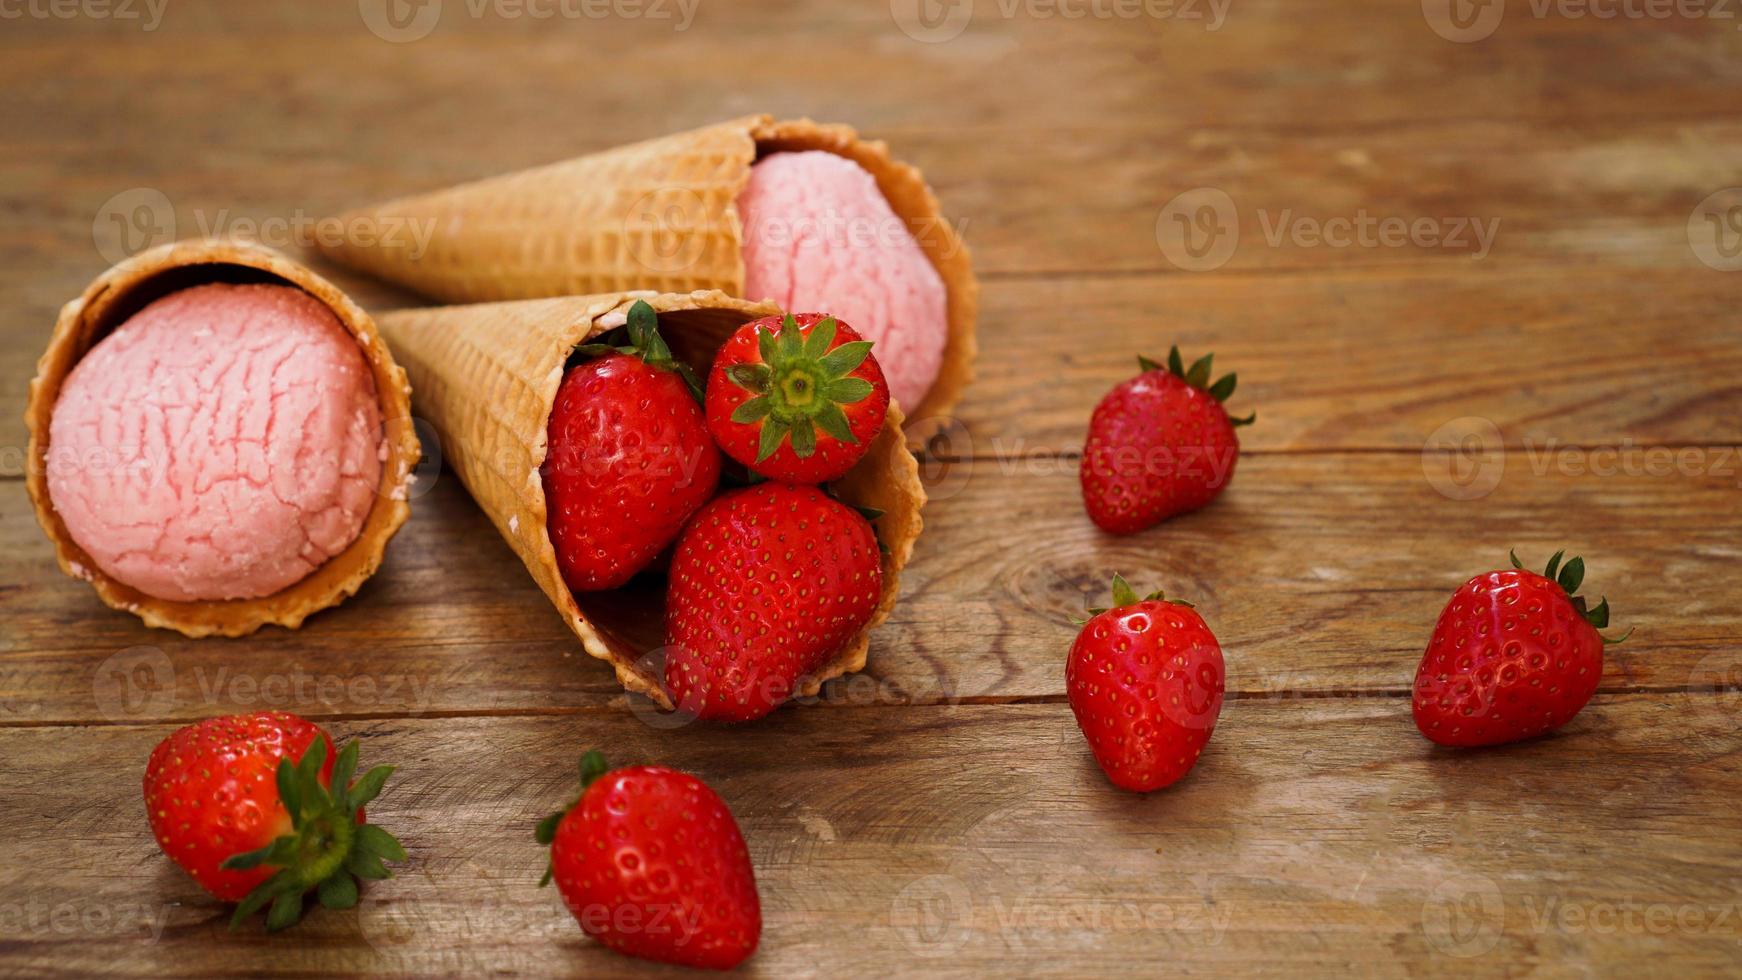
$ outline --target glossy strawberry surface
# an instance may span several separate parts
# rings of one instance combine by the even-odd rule
[[[1195,609],[1153,597],[1099,613],[1084,624],[1065,662],[1068,700],[1098,764],[1117,787],[1147,793],[1174,783],[1192,770],[1213,732],[1225,694],[1225,665],[1218,641]]]
[[[551,871],[566,906],[588,934],[625,955],[695,967],[730,969],[755,952],[761,931],[760,904],[750,857],[738,825],[723,800],[696,777],[661,766],[636,766],[608,772],[592,781],[557,826],[551,851]]]
[[[680,707],[701,717],[740,721],[761,717],[788,698],[801,679],[824,664],[869,622],[882,591],[881,555],[870,523],[854,509],[813,487],[766,483],[725,493],[699,511],[679,539],[668,576],[665,683]]]
[[[570,367],[560,386],[548,424],[548,451],[541,469],[551,539],[565,583],[576,592],[617,588],[648,566],[677,536],[687,519],[713,495],[720,477],[721,457],[708,432],[702,409],[678,372],[652,365],[633,354],[613,353]]]
[[[243,870],[225,870],[218,866],[231,856],[258,849],[291,832],[291,817],[281,801],[275,778],[280,759],[297,760],[324,731],[317,725],[285,712],[265,712],[208,719],[175,731],[152,751],[142,785],[151,829],[163,851],[194,878],[205,891],[222,901],[239,901],[278,870],[264,866]],[[323,786],[330,782],[333,760],[330,752],[319,776]]]
[[[1556,581],[1527,570],[1507,569],[1475,576],[1458,589],[1439,616],[1414,680],[1413,716],[1423,736],[1448,747],[1493,745],[1535,737],[1564,726],[1586,705],[1596,690],[1603,672],[1603,638]]]
[[[709,429],[724,452],[763,477],[783,482],[817,484],[839,479],[863,456],[885,423],[890,400],[887,382],[868,342],[844,322],[819,312],[758,319],[739,328],[719,350],[708,377],[706,400]]]
[[[1202,508],[1218,497],[1231,479],[1240,451],[1234,423],[1215,395],[1164,369],[1150,370],[1117,385],[1099,402],[1091,417],[1079,475],[1086,511],[1097,526],[1112,533],[1130,533],[1145,529],[1169,517]]]

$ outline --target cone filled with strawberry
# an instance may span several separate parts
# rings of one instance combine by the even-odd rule
[[[439,436],[441,452],[590,654],[612,664],[623,687],[698,717],[734,721],[760,718],[791,697],[813,694],[828,679],[863,668],[871,632],[893,609],[900,572],[919,533],[924,494],[872,346],[844,322],[823,314],[782,315],[773,307],[702,290],[686,294],[627,293],[405,311],[384,316],[380,324],[418,392],[417,410]]]

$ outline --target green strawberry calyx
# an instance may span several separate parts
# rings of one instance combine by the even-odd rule
[[[1585,598],[1577,594],[1585,576],[1585,566],[1582,558],[1576,556],[1562,564],[1562,559],[1565,553],[1564,549],[1551,556],[1543,575],[1562,589],[1577,612],[1596,629],[1600,630],[1608,628],[1610,617],[1610,609],[1606,597],[1602,597],[1597,606],[1588,608]],[[1618,639],[1599,634],[1606,645],[1618,645],[1630,637],[1636,627],[1630,629]],[[1515,569],[1526,570],[1513,549],[1509,553],[1510,562]]]
[[[1161,589],[1140,597],[1120,574],[1115,573],[1112,580],[1112,607],[1091,607],[1087,611],[1091,618],[1114,609],[1119,609],[1134,605],[1142,601],[1158,600],[1190,608],[1195,608],[1194,604],[1184,600],[1167,598]],[[1085,625],[1088,619],[1072,620],[1078,626]]]
[[[1140,354],[1136,357],[1142,371],[1147,372],[1164,370],[1193,387],[1205,391],[1219,403],[1224,403],[1233,393],[1237,385],[1237,373],[1231,372],[1210,383],[1214,353],[1205,355],[1186,367],[1177,344],[1171,348],[1166,366]],[[1242,418],[1229,416],[1230,423],[1236,427],[1251,425],[1255,420],[1257,413],[1253,412]]]
[[[553,844],[558,827],[564,817],[577,805],[589,786],[608,771],[605,755],[596,750],[590,750],[584,754],[580,761],[580,788],[566,806],[542,819],[535,828],[535,838],[539,844],[549,847]],[[549,885],[553,875],[553,865],[549,861],[538,887]]]
[[[760,361],[738,363],[726,369],[726,377],[735,385],[755,395],[738,406],[730,416],[731,422],[747,425],[761,423],[757,462],[764,461],[788,441],[798,459],[808,459],[817,449],[818,430],[843,443],[858,444],[841,406],[860,402],[874,394],[873,383],[851,375],[870,354],[873,342],[861,340],[834,345],[838,321],[828,316],[815,324],[807,338],[791,314],[785,315],[778,332],[757,329]]]
[[[372,824],[356,822],[359,811],[380,793],[393,766],[377,766],[352,783],[358,763],[359,742],[352,740],[337,754],[328,788],[322,786],[318,777],[330,751],[326,736],[318,736],[294,765],[288,757],[280,759],[276,774],[279,797],[290,816],[293,830],[260,849],[231,856],[221,866],[230,870],[247,870],[264,865],[281,869],[247,895],[237,906],[229,926],[233,930],[263,907],[270,905],[266,923],[269,932],[295,924],[303,911],[303,896],[313,888],[323,908],[348,909],[358,901],[358,879],[381,880],[392,876],[383,861],[405,861],[406,851],[392,834]]]
[[[649,367],[677,372],[699,404],[704,400],[703,390],[696,376],[688,365],[676,359],[672,351],[657,329],[657,314],[645,300],[636,300],[627,313],[626,343],[620,345],[608,343],[585,343],[575,346],[573,353],[584,358],[600,357],[612,354],[622,354],[639,357]]]

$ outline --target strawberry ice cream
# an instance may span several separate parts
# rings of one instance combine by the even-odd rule
[[[756,163],[737,204],[744,226],[745,298],[773,301],[789,312],[828,312],[852,323],[869,340],[895,400],[909,410],[918,405],[937,377],[948,333],[946,294],[944,283],[908,228],[885,199],[871,174],[851,160],[825,151],[777,152]]]
[[[271,595],[301,580],[355,541],[374,502],[385,450],[375,383],[356,340],[325,305],[303,291],[285,286],[213,284],[189,288],[155,300],[105,337],[78,362],[62,388],[51,419],[45,478],[53,504],[74,541],[111,577],[155,598],[177,601],[248,599]]]

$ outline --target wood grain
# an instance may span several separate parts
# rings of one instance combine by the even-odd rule
[[[838,707],[1061,697],[1072,616],[1103,599],[1113,571],[1196,602],[1228,650],[1230,689],[1251,696],[1406,691],[1430,627],[1453,590],[1474,573],[1503,566],[1510,547],[1537,565],[1562,546],[1588,559],[1588,591],[1609,596],[1620,628],[1639,626],[1637,637],[1609,651],[1604,690],[1681,690],[1742,677],[1732,640],[1742,625],[1730,586],[1742,455],[1699,454],[1710,472],[1664,475],[1533,473],[1529,458],[1514,458],[1490,496],[1464,502],[1438,493],[1416,454],[1263,455],[1241,461],[1230,491],[1210,509],[1122,539],[1096,531],[1082,511],[1073,460],[1035,458],[929,465],[928,521],[891,620],[874,634],[867,674],[831,684],[820,701]],[[0,627],[11,648],[0,668],[0,723],[186,719],[274,706],[318,717],[596,710],[626,699],[603,667],[583,655],[511,554],[448,473],[414,503],[414,517],[389,550],[386,565],[357,598],[294,632],[273,629],[241,641],[187,640],[102,608],[83,583],[50,572],[53,559],[14,482],[0,483],[0,580],[20,583],[0,596]]]
[[[227,915],[156,851],[144,829],[136,781],[111,777],[116,766],[134,772],[166,727],[44,728],[0,731],[0,770],[14,811],[0,845],[6,964],[37,975],[105,971],[122,956],[132,972],[160,976],[553,973],[647,975],[661,970],[621,959],[586,940],[552,895],[534,888],[544,859],[529,828],[569,792],[577,753],[602,743],[621,761],[656,759],[703,775],[733,807],[750,843],[766,918],[763,948],[744,970],[751,975],[860,974],[881,963],[908,975],[966,976],[1008,969],[1049,976],[1119,973],[1140,962],[1174,971],[1444,975],[1511,972],[1718,975],[1742,969],[1742,922],[1729,876],[1742,858],[1742,819],[1732,804],[1742,751],[1736,723],[1742,699],[1602,696],[1558,736],[1505,749],[1460,754],[1434,748],[1414,733],[1403,698],[1230,703],[1198,769],[1174,788],[1144,798],[1112,790],[1093,764],[1063,705],[784,712],[753,729],[652,731],[624,714],[543,719],[392,720],[335,725],[336,736],[362,738],[364,760],[401,765],[370,817],[406,839],[411,857],[395,879],[371,885],[356,912],[311,911],[291,943],[223,931]]]
[[[562,800],[584,748],[697,771],[733,804],[753,849],[768,926],[750,975],[1734,975],[1742,971],[1741,660],[1732,570],[1742,523],[1742,327],[1732,275],[1701,264],[1687,226],[1698,201],[1742,182],[1737,18],[1577,15],[1575,5],[1510,3],[1491,38],[1458,44],[1434,34],[1422,4],[1369,0],[1233,3],[1216,27],[1186,18],[1065,16],[1023,0],[976,0],[961,36],[935,45],[902,33],[893,3],[702,2],[688,26],[645,16],[537,18],[452,0],[427,39],[391,44],[365,29],[358,5],[174,0],[155,32],[118,17],[8,17],[0,43],[0,664],[0,975],[658,975],[594,946],[535,881],[542,862],[529,825]],[[57,309],[105,266],[123,191],[160,191],[181,236],[295,219],[758,111],[850,121],[923,169],[969,241],[985,283],[979,383],[925,463],[933,502],[893,620],[874,638],[869,671],[749,728],[672,727],[585,657],[450,473],[434,479],[378,574],[355,599],[296,630],[198,643],[141,628],[56,571],[22,489],[24,388]],[[224,931],[225,914],[155,850],[138,807],[143,758],[177,722],[264,706],[295,710],[365,740],[365,758],[403,767],[370,814],[407,840],[412,860],[351,914],[313,913],[290,942]],[[1638,634],[1608,653],[1601,694],[1557,736],[1477,754],[1436,750],[1413,731],[1405,691],[1428,629],[1452,588],[1514,547],[1534,564],[1564,545],[1586,554],[1590,584]],[[1196,599],[1226,647],[1231,696],[1202,766],[1175,789],[1143,798],[1112,791],[1092,764],[1063,701],[1060,666],[1075,614],[1115,571]],[[1235,406],[1259,411],[1231,490],[1212,508],[1127,539],[1098,534],[1081,514],[1074,465],[1088,410],[1133,362],[1176,341],[1241,375]],[[1167,239],[1169,202],[1202,187],[1226,193],[1240,237],[1225,262],[1196,273]],[[1314,244],[1312,227],[1361,217],[1491,225],[1492,244]],[[343,288],[374,311],[419,303],[417,298],[338,272]]]
[[[950,458],[1071,454],[1080,449],[1088,416],[1106,390],[1136,372],[1134,353],[1161,355],[1176,341],[1190,354],[1216,353],[1219,368],[1239,372],[1240,385],[1230,405],[1259,412],[1259,423],[1240,432],[1244,449],[1263,451],[1422,449],[1443,425],[1469,417],[1492,422],[1491,437],[1510,448],[1548,455],[1565,446],[1718,446],[1742,444],[1742,318],[1723,273],[1705,270],[1642,270],[1619,276],[1604,270],[1361,272],[1300,276],[1189,274],[1102,279],[1018,280],[989,284],[983,295],[983,342],[972,386],[947,439],[932,444],[932,454]],[[0,377],[11,377],[19,411],[42,338],[27,329],[0,334]],[[25,429],[16,417],[0,417],[0,477],[22,475]]]
[[[1742,443],[1742,318],[1716,271],[1471,270],[1460,272],[1369,271],[1307,276],[1192,275],[1000,283],[985,292],[983,318],[988,336],[954,438],[933,450],[947,456],[1070,453],[1080,449],[1092,408],[1110,387],[1136,373],[1135,352],[1161,357],[1175,341],[1191,356],[1215,352],[1217,368],[1240,376],[1231,407],[1258,413],[1258,423],[1239,432],[1243,447],[1257,450],[1396,449],[1419,452],[1442,425],[1473,416],[1493,423],[1490,438],[1510,447],[1549,453],[1558,445],[1718,445]]]

